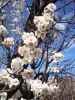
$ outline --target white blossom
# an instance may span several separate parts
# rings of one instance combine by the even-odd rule
[[[9,88],[12,88],[12,86],[16,86],[19,85],[20,81],[19,83],[19,80],[16,78],[13,79],[13,77],[10,81],[9,86]]]
[[[30,64],[32,64],[33,58],[33,56],[29,54],[28,56],[24,56],[24,58],[22,59],[25,65]]]
[[[44,82],[42,88],[42,93],[41,93],[44,97],[49,96],[49,88],[48,84]]]
[[[34,33],[32,32],[28,33],[30,32],[24,32],[23,31],[22,36],[23,41],[27,39],[32,36],[34,36]]]
[[[43,16],[38,16],[34,17],[34,23],[36,26],[38,31],[47,31],[50,27],[50,25],[53,26],[51,25],[53,21],[52,17],[51,17],[47,15],[48,16],[45,15]],[[37,21],[36,22],[36,20],[37,20]]]
[[[32,33],[26,33],[24,32],[22,36],[22,38],[24,42],[27,46],[28,47],[31,49],[32,49],[36,46],[38,45],[38,40],[34,35],[34,33],[30,32]]]
[[[26,57],[30,55],[30,49],[24,45],[25,46],[21,46],[18,48],[18,52],[21,56],[25,56]]]
[[[12,59],[11,66],[12,71],[15,72],[19,71],[23,68],[23,64],[24,64],[21,58],[17,57],[17,58]]]
[[[41,21],[39,22],[37,27],[38,31],[43,31],[41,32],[46,31],[49,29],[49,24],[50,26],[49,22]]]
[[[35,76],[34,70],[32,69],[24,69],[24,70],[21,74],[24,80],[25,79],[33,79]]]
[[[43,13],[43,15],[41,16],[35,16],[34,19],[34,23],[37,28],[37,31],[36,29],[35,34],[37,37],[38,38],[44,39],[46,36],[46,34],[50,32],[50,29],[55,22],[53,19],[53,16],[51,14],[47,13]]]
[[[31,37],[29,37],[27,42],[26,40],[26,44],[28,48],[29,47],[31,49],[35,48],[38,44],[38,41],[36,37],[34,36]]]
[[[33,58],[30,48],[29,48],[24,45],[24,46],[18,48],[18,52],[22,57],[23,55],[23,59],[22,59],[25,65],[33,63],[32,62]]]
[[[58,88],[55,84],[51,84],[49,85],[46,83],[44,82],[43,84],[41,80],[30,80],[31,90],[31,92],[32,90],[35,96],[36,97],[41,96],[46,97],[51,95],[51,93],[56,92],[54,91],[58,89]]]
[[[49,3],[44,9],[44,13],[50,13],[55,11],[56,9],[56,5],[52,3]]]
[[[59,52],[60,53],[55,53],[53,57],[56,62],[60,61],[64,56],[63,54]]]
[[[36,34],[37,38],[41,38],[43,40],[46,36],[47,32],[46,31],[44,32],[39,31],[41,32],[37,31],[35,31],[35,36]]]
[[[49,90],[50,94],[58,90],[59,88],[59,87],[53,84],[52,83],[49,87],[50,92]]]
[[[30,80],[31,90],[31,92],[32,90],[35,96],[40,96],[42,91],[42,81],[40,80]]]
[[[9,34],[8,30],[2,25],[0,25],[0,34],[3,34],[5,36]]]
[[[32,50],[28,49],[30,48],[24,47],[19,47],[18,51],[21,56],[23,56],[23,59],[22,59],[25,65],[30,64],[32,63],[33,59],[38,59],[40,57],[41,53],[41,49],[39,48],[35,48]]]
[[[9,47],[13,46],[14,44],[14,38],[9,37],[9,38],[4,39],[4,43],[3,41],[2,43]]]
[[[49,87],[50,91],[50,95],[52,92],[55,92],[59,90],[59,85],[57,85],[57,79],[56,79],[52,78],[54,79],[48,80],[48,83],[47,83]]]

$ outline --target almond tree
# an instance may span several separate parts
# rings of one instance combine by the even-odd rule
[[[73,79],[75,75],[74,74],[74,70],[75,66],[74,63],[75,59],[70,58],[66,59],[62,52],[66,49],[70,47],[74,42],[75,34],[74,35],[75,19],[75,11],[74,13],[75,7],[75,0],[46,0],[32,0],[32,4],[30,6],[28,1],[26,0],[1,0],[0,3],[0,41],[1,53],[0,60],[1,64],[0,65],[1,69],[0,76],[0,90],[1,100],[9,100],[13,97],[13,100],[24,100],[22,99],[31,100],[60,100],[74,100],[75,98],[74,96],[75,90],[73,90],[74,85],[72,84],[74,81]],[[69,76],[70,78],[71,83],[64,82],[69,80],[66,78]],[[70,93],[67,92],[71,89],[72,89]],[[69,89],[68,88],[68,84],[70,84]]]

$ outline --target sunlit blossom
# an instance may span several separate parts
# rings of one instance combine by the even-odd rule
[[[14,44],[14,38],[11,37],[4,39],[3,45],[4,44],[9,47],[13,46]]]
[[[20,46],[18,49],[18,53],[22,56],[23,56],[27,57],[30,53],[30,49],[24,45],[25,46]]]
[[[53,57],[56,62],[60,61],[64,56],[62,53],[55,53]]]
[[[21,60],[18,56],[17,58],[12,59],[11,66],[12,71],[15,72],[16,72],[23,68],[23,64],[24,64],[22,60],[22,58]]]
[[[24,69],[24,70],[21,74],[24,80],[25,79],[33,79],[35,76],[34,70],[32,69]]]
[[[36,46],[38,45],[38,41],[36,37],[35,38],[34,33],[30,32],[32,33],[25,33],[27,34],[23,33],[22,38],[24,42],[27,46],[28,47],[31,49],[32,49]]]
[[[12,86],[16,86],[19,85],[20,81],[19,83],[19,80],[16,78],[13,79],[13,77],[10,81],[9,86],[9,88],[12,88]]]

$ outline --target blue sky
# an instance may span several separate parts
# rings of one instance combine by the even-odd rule
[[[72,46],[67,49],[63,51],[63,55],[64,54],[66,58],[75,58],[75,44],[72,45]]]

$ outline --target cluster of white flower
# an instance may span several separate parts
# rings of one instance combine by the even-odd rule
[[[51,95],[51,93],[58,89],[58,87],[57,86],[53,84],[54,85],[50,84],[52,85],[48,85],[48,84],[44,82],[43,84],[41,80],[30,80],[31,90],[31,92],[32,90],[36,98],[37,97],[41,96],[45,97]]]
[[[34,70],[32,69],[24,69],[23,73],[22,71],[21,74],[24,80],[25,79],[33,79],[35,76]]]
[[[4,83],[10,87],[8,88],[13,88],[11,87],[15,86],[19,85],[20,82],[19,81],[17,78],[12,78],[9,73],[5,68],[0,74],[0,81],[1,79],[0,83]]]
[[[53,57],[55,62],[59,62],[64,56],[62,53],[58,52],[59,53],[55,53]]]
[[[22,35],[23,43],[24,41],[24,46],[20,46],[18,49],[18,53],[22,56],[23,56],[24,65],[25,64],[31,64],[33,60],[34,59],[38,59],[39,58],[41,53],[41,49],[39,48],[37,48],[38,42],[38,40],[35,36],[33,32],[29,33],[24,32]]]
[[[49,3],[44,9],[44,13],[51,13],[55,11],[56,9],[56,5],[52,3]]]
[[[9,84],[9,88],[12,88],[12,86],[16,86],[15,87],[19,85],[19,83],[20,83],[18,79],[16,78],[12,79],[14,78],[8,78],[10,79]]]
[[[22,69],[23,69],[24,62],[23,61],[23,60],[18,57],[13,59],[12,60],[11,65],[11,69],[13,72],[13,73],[17,72],[16,73],[20,71]]]
[[[56,52],[53,56],[54,62],[56,62],[58,64],[58,63],[64,56],[62,53],[58,52],[57,54]],[[54,67],[53,71],[55,72],[53,73],[59,73],[60,71],[59,66],[57,65],[58,66]]]
[[[31,49],[35,48],[36,45],[37,47],[38,43],[38,39],[35,37],[33,32],[28,33],[24,32],[22,36],[22,38],[24,42],[27,46],[28,47]]]
[[[37,37],[38,38],[44,39],[46,35],[46,34],[50,32],[50,29],[55,22],[54,22],[52,14],[56,8],[56,6],[52,3],[48,4],[44,9],[44,12],[42,16],[35,16],[34,19],[34,23],[37,28],[37,31],[36,29],[35,34]]]
[[[2,43],[9,47],[13,46],[14,44],[14,38],[8,37],[10,38],[5,38],[3,43],[2,41]]]
[[[32,92],[33,90],[34,95],[37,96],[41,95],[42,91],[42,85],[43,87],[42,82],[41,80],[30,80],[31,90]]]
[[[9,34],[8,30],[2,25],[0,25],[0,35],[3,34],[5,36]]]
[[[20,46],[18,49],[18,53],[22,56],[28,57],[29,55],[30,57],[29,51],[30,53],[30,49],[24,45],[25,46]]]
[[[31,64],[33,60],[34,59],[38,59],[36,58],[40,57],[41,49],[39,48],[34,48],[33,50],[29,48],[24,45],[24,46],[19,47],[18,49],[18,53],[22,56],[23,56],[23,60],[24,64]]]
[[[23,60],[24,64],[27,64],[25,65],[33,63],[32,62],[33,57],[32,56],[30,53],[30,49],[24,45],[24,46],[19,47],[18,49],[18,53],[25,58],[21,59]]]

